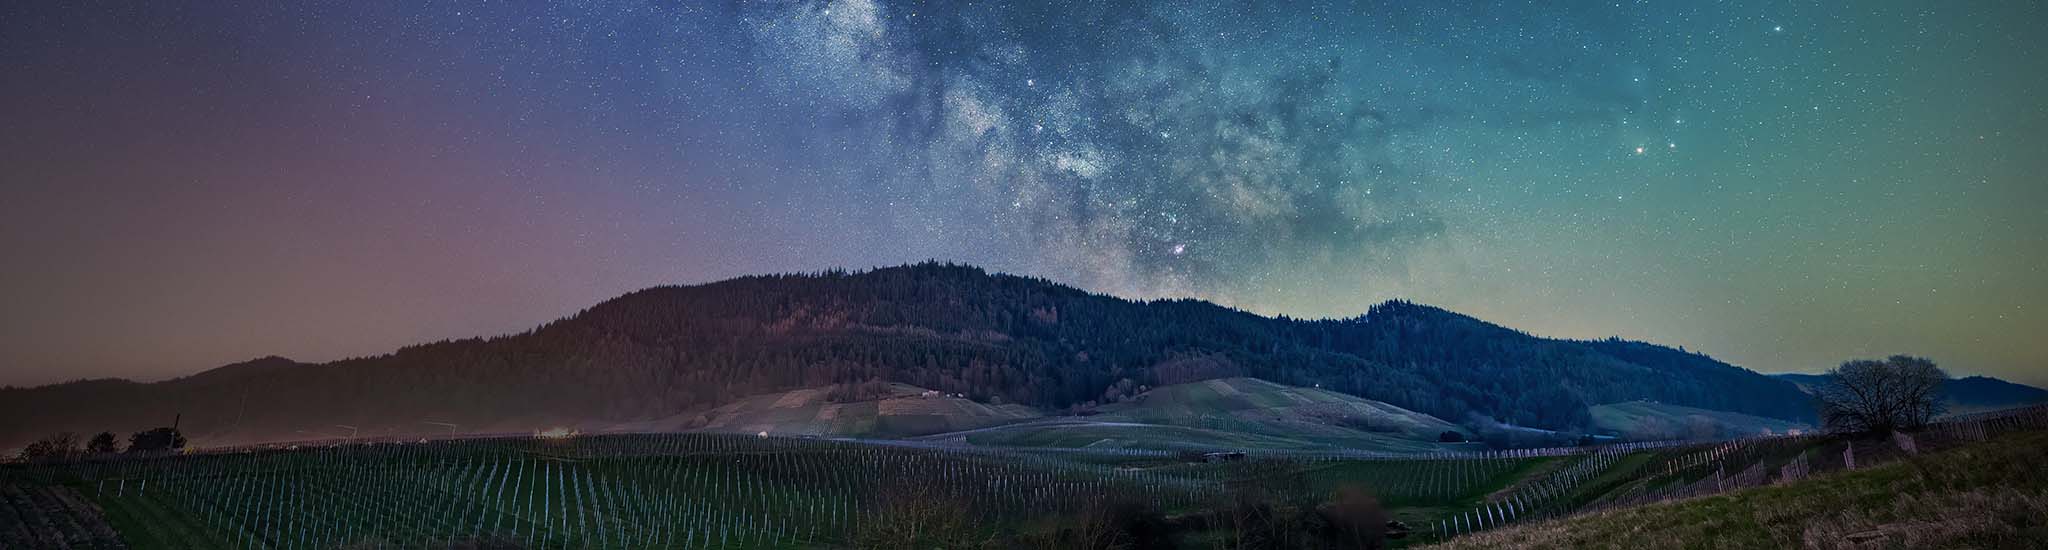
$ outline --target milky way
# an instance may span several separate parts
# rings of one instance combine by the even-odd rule
[[[108,375],[155,378],[272,352],[310,360],[374,353],[424,340],[516,331],[634,288],[756,274],[948,259],[1133,298],[1197,297],[1266,314],[1341,318],[1393,297],[1432,303],[1547,336],[1633,338],[1684,346],[1763,371],[1815,371],[1853,357],[1915,352],[1955,369],[2048,383],[2048,355],[2027,334],[2048,325],[2048,160],[2048,79],[2030,62],[2045,55],[2041,3],[1793,5],[1733,2],[1281,5],[1277,3],[837,2],[356,5],[0,7],[0,174],[8,190],[7,270],[1,383]]]

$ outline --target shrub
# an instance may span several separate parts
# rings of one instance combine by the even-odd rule
[[[1331,500],[1318,507],[1317,514],[1322,521],[1322,534],[1325,541],[1338,548],[1379,548],[1384,544],[1389,519],[1388,515],[1378,500],[1362,487],[1354,484],[1341,487],[1333,493]]]

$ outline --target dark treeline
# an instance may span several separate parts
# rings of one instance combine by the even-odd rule
[[[1124,397],[1139,387],[1240,375],[1340,391],[1459,421],[1472,414],[1535,427],[1572,428],[1585,424],[1588,404],[1645,399],[1801,421],[1812,419],[1811,404],[1795,385],[1687,352],[1632,341],[1553,341],[1431,307],[1403,302],[1382,303],[1356,319],[1309,321],[1263,317],[1193,300],[1136,302],[1088,293],[1039,279],[987,274],[978,268],[929,263],[871,271],[749,277],[690,287],[660,287],[630,293],[522,334],[410,346],[387,355],[310,365],[271,357],[154,384],[102,380],[0,391],[0,445],[17,445],[51,431],[154,426],[181,412],[191,435],[224,439],[347,437],[357,429],[425,433],[448,429],[427,422],[453,423],[464,431],[521,430],[553,422],[639,420],[674,415],[765,392],[876,380],[902,382],[972,397],[1069,411]]]

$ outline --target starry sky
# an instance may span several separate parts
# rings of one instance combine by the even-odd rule
[[[520,331],[633,289],[757,274],[949,259],[1132,298],[1196,297],[1265,314],[1345,318],[1393,297],[1434,304],[1548,337],[1626,337],[1685,347],[1764,372],[1819,371],[1849,359],[1911,352],[1951,369],[2048,386],[2048,70],[2048,4],[2027,1],[1342,3],[896,2],[838,0],[777,2],[271,2],[5,3],[0,11],[0,350],[0,384],[33,384],[100,375],[158,379],[271,353],[316,361],[379,353],[413,342]]]

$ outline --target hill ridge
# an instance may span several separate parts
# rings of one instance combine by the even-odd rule
[[[1811,416],[1796,386],[1699,355],[1651,345],[1547,339],[1431,306],[1393,299],[1351,318],[1308,320],[1264,316],[1192,299],[1126,300],[1052,282],[949,263],[928,262],[863,271],[747,276],[700,284],[652,287],[629,292],[521,333],[413,344],[386,354],[313,364],[270,358],[162,382],[6,389],[0,415],[19,420],[0,430],[0,448],[52,431],[135,431],[181,414],[198,443],[241,442],[326,430],[337,423],[394,433],[425,432],[429,422],[458,424],[464,430],[520,431],[552,424],[633,422],[712,408],[747,395],[878,379],[1056,411],[1085,409],[1129,396],[1139,387],[1238,375],[1336,391],[1456,421],[1479,413],[1511,423],[1558,428],[1586,425],[1586,405],[1641,398],[1795,420]]]

